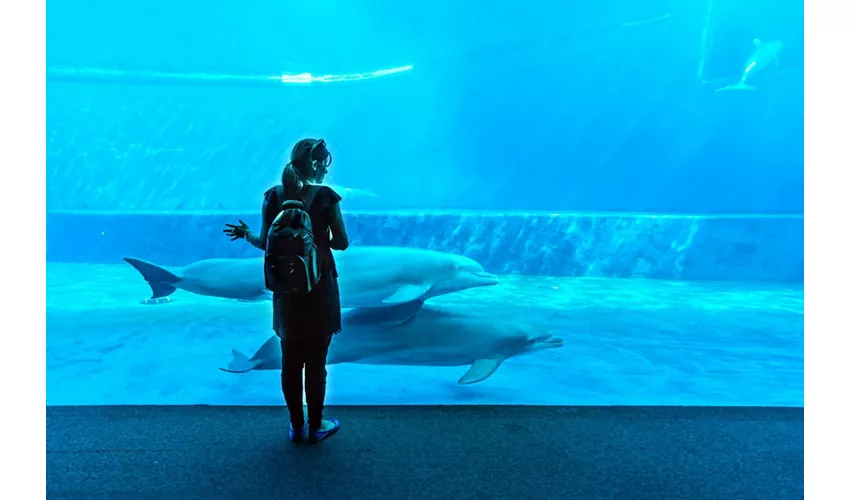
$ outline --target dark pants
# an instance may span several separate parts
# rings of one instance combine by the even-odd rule
[[[283,356],[282,381],[283,394],[290,414],[290,421],[295,429],[302,428],[304,421],[302,392],[305,388],[309,422],[310,429],[319,429],[322,424],[327,375],[326,366],[328,351],[332,336],[322,339],[281,339],[281,348]],[[302,387],[302,370],[304,374],[304,383],[306,387]]]

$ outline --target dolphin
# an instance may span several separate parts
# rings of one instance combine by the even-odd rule
[[[419,300],[385,308],[346,309],[343,313],[343,331],[334,338],[328,356],[328,364],[353,363],[371,365],[446,366],[470,366],[457,382],[462,385],[478,383],[490,377],[506,359],[546,349],[563,347],[563,340],[519,320],[495,319],[491,310],[470,310],[466,306],[425,305]],[[255,370],[279,370],[282,366],[280,339],[273,335],[251,357],[232,349],[233,360],[222,371],[233,373],[243,373]]]
[[[339,273],[342,307],[384,307],[414,300],[426,300],[433,297],[477,287],[494,285],[498,283],[498,277],[485,271],[479,263],[470,258],[459,255],[414,248],[371,246],[362,246],[334,253]],[[125,261],[134,267],[148,283],[152,292],[151,300],[167,297],[179,289],[200,295],[251,301],[271,299],[271,293],[265,288],[263,258],[235,259],[211,259],[195,262],[185,267],[171,269],[131,257],[124,257]]]
[[[753,75],[761,71],[770,65],[779,63],[778,53],[783,49],[783,42],[779,41],[770,41],[764,42],[759,39],[754,39],[755,48],[753,52],[747,60],[739,82],[734,84],[717,89],[716,92],[735,90],[756,90],[756,87],[747,84],[748,79]]]
[[[322,184],[331,188],[344,199],[363,198],[373,198],[379,196],[371,190],[364,188],[351,188],[335,184],[323,183]]]

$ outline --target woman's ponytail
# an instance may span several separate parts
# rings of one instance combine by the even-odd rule
[[[304,185],[294,165],[290,162],[284,168],[282,176],[282,183],[284,190],[284,195],[287,200],[299,199],[299,196]]]

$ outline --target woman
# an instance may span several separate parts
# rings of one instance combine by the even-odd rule
[[[274,314],[273,327],[280,339],[283,356],[282,385],[284,396],[290,415],[289,437],[293,442],[301,440],[307,431],[310,442],[317,442],[335,433],[340,426],[336,419],[322,419],[327,377],[326,365],[328,350],[333,335],[341,331],[341,312],[337,270],[331,249],[343,251],[348,248],[349,243],[339,204],[341,197],[329,187],[319,185],[324,178],[331,163],[331,157],[324,140],[303,139],[294,146],[289,163],[284,168],[281,185],[272,188],[265,192],[262,214],[262,229],[256,234],[241,220],[239,226],[228,224],[224,232],[233,240],[244,238],[256,248],[264,250],[270,226],[281,210],[285,200],[302,200],[311,219],[321,274],[320,281],[311,292],[305,295],[274,294],[273,303]],[[304,370],[308,413],[308,430],[305,429],[302,394],[302,370]]]

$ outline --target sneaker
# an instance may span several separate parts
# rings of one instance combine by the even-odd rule
[[[322,420],[322,426],[318,429],[310,429],[309,434],[309,441],[313,443],[320,441],[330,436],[338,431],[340,425],[338,420],[334,419],[327,420]]]
[[[290,422],[289,429],[289,437],[290,441],[295,442],[301,441],[304,437],[306,430],[305,425],[298,429],[293,428],[292,424]]]

